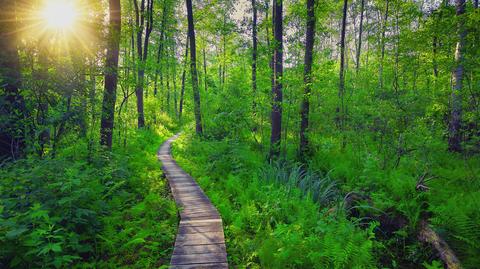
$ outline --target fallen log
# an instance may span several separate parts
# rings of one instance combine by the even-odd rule
[[[453,251],[444,239],[436,232],[431,228],[428,222],[430,215],[426,209],[427,203],[426,201],[421,201],[424,206],[422,209],[421,217],[418,228],[418,239],[422,242],[429,244],[437,251],[440,258],[444,264],[447,269],[461,269],[462,267],[460,262]],[[416,189],[419,192],[425,192],[429,190],[429,188],[426,183],[435,177],[427,177],[428,173],[426,172],[417,180]]]
[[[453,251],[449,246],[429,225],[427,220],[421,220],[419,225],[419,229],[418,236],[419,240],[425,243],[432,245],[438,253],[440,257],[447,269],[458,269],[462,268],[460,262]]]

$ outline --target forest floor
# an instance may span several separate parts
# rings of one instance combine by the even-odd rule
[[[465,242],[478,238],[476,216],[477,190],[466,191],[465,182],[472,183],[476,173],[469,170],[462,170],[462,161],[437,151],[434,156],[442,159],[434,162],[437,166],[431,167],[433,176],[442,172],[443,177],[430,181],[431,192],[419,193],[415,187],[419,179],[412,164],[418,165],[413,156],[407,159],[396,169],[383,169],[365,153],[354,150],[337,151],[333,148],[322,148],[315,160],[311,164],[312,171],[302,175],[302,168],[294,163],[268,163],[253,141],[227,138],[223,139],[199,138],[192,131],[185,133],[177,139],[172,148],[174,158],[181,167],[194,177],[219,211],[223,218],[229,265],[255,268],[442,268],[442,264],[432,248],[418,239],[417,224],[420,220],[425,199],[429,201],[430,222],[450,244],[466,268],[475,268],[477,247],[465,248]],[[367,200],[353,206],[358,215],[354,216],[342,209],[345,202],[344,198],[352,192],[364,194]],[[475,171],[479,170],[474,164],[479,159],[471,159],[468,164]],[[392,221],[387,226],[385,220]],[[451,191],[454,185],[457,191]],[[440,187],[447,185],[451,188]]]

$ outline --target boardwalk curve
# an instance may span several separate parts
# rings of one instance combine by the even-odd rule
[[[179,136],[177,134],[165,142],[160,148],[157,155],[162,164],[162,168],[167,178],[174,198],[180,212],[180,222],[173,252],[169,268],[228,268],[223,226],[221,216],[200,187],[193,178],[180,168],[171,156],[171,144]]]

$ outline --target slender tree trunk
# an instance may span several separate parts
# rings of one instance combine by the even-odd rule
[[[223,52],[223,63],[222,67],[223,66],[221,74],[221,79],[222,91],[225,87],[225,83],[226,67],[226,54],[227,56],[226,47],[226,11],[224,11],[223,18]]]
[[[140,9],[138,5],[138,0],[134,0],[135,12],[136,16],[137,36],[137,52],[139,60],[137,75],[138,76],[137,81],[136,92],[137,102],[138,124],[138,128],[142,128],[145,127],[144,105],[143,96],[144,88],[145,72],[145,68],[146,60],[148,56],[148,48],[150,35],[153,28],[153,0],[147,0],[147,6],[145,11],[145,0],[141,0]],[[143,40],[143,33],[145,29],[145,37]]]
[[[26,122],[27,112],[24,100],[19,90],[21,83],[21,76],[19,58],[17,47],[17,37],[15,15],[15,3],[5,0],[1,0],[0,19],[0,88],[2,92],[0,96],[0,101],[2,105],[0,108],[0,117],[2,117],[0,124],[0,161],[4,158],[12,157],[14,160],[25,155],[26,139]]]
[[[257,11],[256,0],[251,0],[253,14],[252,31],[252,84],[253,106],[253,115],[255,118],[256,114],[256,109],[257,103],[256,105],[257,85],[257,46],[258,48],[257,41]]]
[[[114,123],[114,117],[116,97],[116,93],[118,78],[118,67],[119,51],[121,32],[121,9],[120,0],[109,0],[110,27],[109,32],[109,41],[106,59],[105,82],[102,110],[100,137],[100,141],[101,145],[106,146],[110,151],[112,147],[112,138]]]
[[[266,1],[265,14],[265,21],[268,23],[265,23],[266,37],[267,48],[269,61],[270,74],[270,78],[272,91],[273,91],[274,85],[274,74],[273,61],[274,57],[272,52],[270,38],[272,37],[269,30],[269,2],[271,1]],[[264,113],[261,113],[260,132],[262,138],[263,140],[264,134]],[[273,23],[273,17],[271,22]],[[273,30],[272,28],[272,36],[273,34]],[[272,10],[272,14],[274,13]],[[273,29],[273,24],[272,26]]]
[[[162,19],[160,33],[160,42],[158,47],[157,58],[157,62],[156,60],[157,65],[155,69],[154,91],[154,96],[156,96],[158,91],[157,83],[158,81],[158,73],[162,71],[161,68],[161,63],[165,38],[165,31],[167,15],[167,4],[165,0],[163,3],[164,5],[162,11]]]
[[[347,16],[348,0],[344,0],[343,9],[343,13],[341,30],[340,43],[340,59],[339,82],[339,92],[338,92],[340,104],[337,108],[337,112],[339,113],[338,118],[340,130],[344,130],[345,120],[345,42],[346,28]]]
[[[437,78],[438,78],[438,68],[437,57],[438,39],[437,35],[435,34],[433,38],[433,60],[432,58],[433,69],[434,77]]]
[[[311,75],[313,56],[313,51],[315,36],[315,25],[316,21],[315,12],[315,0],[307,0],[307,19],[306,40],[305,47],[304,70],[304,91],[302,104],[300,114],[301,118],[300,131],[300,145],[299,152],[300,160],[304,161],[307,154],[308,153],[309,143],[307,134],[309,126],[309,121],[310,99],[312,79]]]
[[[364,11],[365,1],[367,0],[361,0],[360,19],[359,31],[358,40],[358,45],[356,53],[356,71],[357,75],[360,67],[360,60],[362,45],[363,24],[364,15]]]
[[[174,56],[173,71],[173,86],[174,104],[174,112],[176,117],[178,117],[178,106],[177,85],[177,80],[176,82],[177,76],[177,61],[175,58],[176,47],[176,43],[174,42],[173,41],[171,54],[173,58]]]
[[[182,78],[181,89],[179,105],[179,120],[181,121],[183,110],[184,96],[185,90],[186,72],[188,60],[189,42],[187,37],[185,48],[185,56],[184,65],[182,73]]]
[[[204,82],[205,92],[209,91],[208,90],[207,81],[207,70],[206,55],[206,51],[204,46],[203,48],[203,61],[204,77]]]
[[[282,109],[283,95],[282,90],[283,68],[283,24],[282,20],[283,6],[283,0],[274,0],[273,10],[274,34],[275,43],[274,58],[274,85],[272,89],[272,98],[271,127],[271,142],[270,155],[272,159],[278,157],[280,150],[282,123]]]
[[[455,70],[453,75],[452,100],[451,117],[449,125],[449,135],[448,144],[450,151],[459,152],[462,150],[461,144],[462,138],[461,126],[462,118],[462,94],[464,74],[464,55],[467,32],[465,28],[464,16],[466,3],[465,0],[456,0],[456,15],[459,20],[457,27],[457,31],[458,39],[455,54]]]
[[[167,60],[166,79],[167,97],[167,108],[166,110],[168,114],[169,114],[171,110],[170,109],[171,90],[170,87],[170,67],[169,56],[167,53]]]
[[[381,55],[379,69],[379,88],[382,92],[383,90],[383,84],[384,86],[383,77],[384,62],[385,52],[385,37],[388,19],[389,5],[389,0],[386,0],[386,7],[384,15],[381,37]]]
[[[192,0],[186,0],[187,11],[188,23],[188,35],[190,42],[190,61],[192,82],[192,86],[194,102],[194,110],[196,126],[196,132],[199,136],[203,134],[202,122],[201,113],[201,105],[197,71],[196,60],[196,50],[195,35],[193,15],[192,4]]]

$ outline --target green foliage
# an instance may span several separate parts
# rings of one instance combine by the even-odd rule
[[[140,268],[152,267],[167,263],[176,231],[177,218],[175,204],[168,198],[168,187],[161,177],[161,169],[154,155],[156,148],[169,134],[164,132],[161,137],[155,131],[137,131],[128,148],[119,148],[112,154],[96,152],[91,161],[87,161],[87,145],[82,141],[65,148],[53,159],[40,160],[35,158],[24,159],[4,167],[0,170],[0,243],[2,247],[0,251],[0,265],[14,268],[30,266],[63,268],[75,266],[84,267],[113,267],[126,266]]]
[[[373,233],[361,230],[346,219],[343,213],[332,214],[327,206],[334,202],[336,195],[334,183],[327,177],[320,177],[314,173],[301,171],[300,166],[283,167],[279,164],[265,165],[256,152],[251,150],[248,146],[227,141],[210,141],[198,139],[187,134],[174,144],[174,155],[181,166],[198,179],[200,183],[219,210],[224,220],[228,251],[231,266],[246,266],[252,268],[368,268],[376,266],[373,254]],[[316,192],[318,199],[309,199],[314,197]]]
[[[300,165],[291,165],[278,161],[262,168],[260,178],[268,183],[276,183],[280,186],[286,188],[287,192],[291,192],[294,189],[300,189],[304,195],[323,206],[327,206],[336,200],[338,200],[338,192],[336,182],[330,179],[328,175],[323,177],[317,173],[307,170],[306,172],[304,167]]]

